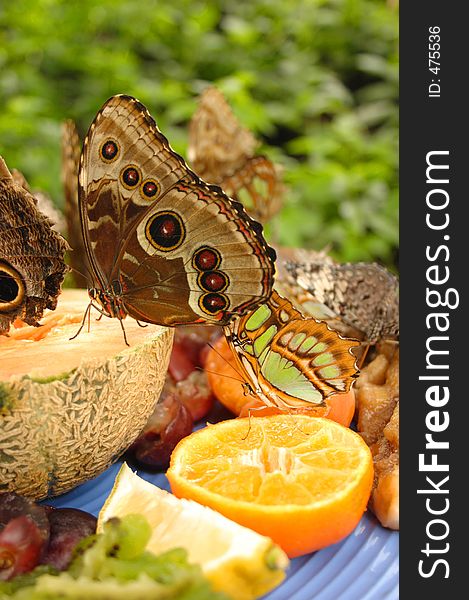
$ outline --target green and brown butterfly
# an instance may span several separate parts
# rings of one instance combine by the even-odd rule
[[[226,339],[234,354],[246,384],[246,391],[266,405],[286,410],[307,408],[320,414],[326,407],[326,399],[332,394],[348,392],[358,374],[353,348],[360,345],[357,340],[344,338],[321,321],[305,317],[285,298],[274,291],[268,301],[262,304],[245,316],[237,318],[224,328]]]

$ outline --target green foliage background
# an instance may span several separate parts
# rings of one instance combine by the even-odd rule
[[[252,129],[263,142],[261,150],[283,165],[289,190],[283,212],[268,229],[268,237],[282,244],[320,249],[330,244],[334,255],[341,260],[376,260],[392,266],[396,261],[398,241],[397,150],[398,40],[398,16],[395,2],[383,0],[169,0],[15,0],[0,2],[0,151],[9,166],[22,170],[33,187],[47,190],[60,207],[62,200],[60,177],[60,124],[66,117],[75,119],[83,136],[98,109],[111,94],[128,93],[143,101],[175,149],[186,156],[188,122],[195,109],[197,94],[210,82],[216,83],[224,92],[242,124]]]

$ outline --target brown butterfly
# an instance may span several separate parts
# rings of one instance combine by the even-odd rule
[[[343,338],[324,323],[311,318],[304,317],[289,301],[274,290],[268,301],[246,315],[235,319],[224,329],[227,340],[235,355],[246,380],[250,392],[266,405],[286,409],[307,408],[319,415],[327,413],[326,398],[331,395],[348,391],[358,373],[352,348],[359,345],[358,341]]]
[[[223,94],[215,87],[209,87],[201,95],[197,109],[193,116],[189,125],[189,143],[188,156],[190,164],[203,179],[211,183],[220,184],[226,177],[231,175],[251,157],[259,143],[248,129],[243,128],[233,113]]]
[[[180,324],[203,323],[227,324],[233,316],[245,313],[267,299],[272,291],[275,253],[264,240],[261,226],[247,215],[242,206],[225,195],[220,188],[205,184],[173,150],[144,106],[133,97],[119,95],[109,99],[98,113],[84,142],[79,171],[79,200],[84,241],[94,280],[89,296],[100,304],[103,314],[121,319],[128,315],[140,321],[172,326]]]
[[[264,156],[253,156],[258,143],[251,133],[240,125],[223,95],[216,87],[209,87],[201,96],[198,108],[191,119],[189,131],[189,161],[197,172],[207,181],[220,185],[226,194],[241,202],[252,217],[264,223],[270,219],[280,210],[285,190],[280,177],[280,169]]]
[[[262,156],[258,156],[249,159],[245,164],[231,175],[226,177],[220,184],[227,195],[242,203],[251,216],[262,223],[268,222],[281,208],[285,188],[279,177],[279,168],[267,158]]]
[[[64,262],[64,255],[69,246],[57,232],[52,230],[50,220],[36,208],[36,200],[23,186],[16,183],[2,158],[0,156],[0,334],[6,334],[15,318],[20,318],[30,325],[37,325],[45,309],[55,309],[60,288],[67,268]]]
[[[381,339],[393,339],[399,335],[399,310],[398,279],[383,267],[375,263],[349,263],[339,264],[318,260],[305,263],[290,262],[285,265],[290,274],[300,287],[312,294],[317,300],[325,305],[347,324],[364,333],[367,342],[374,343]]]
[[[67,120],[62,124],[61,137],[62,165],[62,182],[64,193],[65,216],[67,229],[67,237],[72,249],[70,253],[70,261],[73,271],[74,282],[77,287],[87,287],[88,280],[85,274],[91,272],[84,244],[80,221],[77,217],[79,213],[78,196],[78,176],[81,148],[80,138],[74,121]]]
[[[66,227],[63,214],[56,208],[52,199],[49,195],[42,190],[31,190],[31,188],[23,173],[17,169],[12,168],[11,173],[14,183],[23,188],[33,196],[37,209],[47,217],[48,217],[51,222],[51,228],[61,234],[65,234]]]

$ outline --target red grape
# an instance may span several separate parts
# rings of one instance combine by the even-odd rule
[[[41,531],[37,524],[29,514],[15,517],[9,520],[0,533],[0,579],[7,580],[19,574],[29,572],[38,564],[40,556],[44,546],[44,539]]]

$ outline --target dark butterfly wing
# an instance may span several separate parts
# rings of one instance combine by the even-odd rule
[[[63,257],[69,246],[62,237],[52,229],[50,220],[37,210],[35,200],[22,186],[15,184],[2,158],[0,156],[0,334],[7,332],[17,316],[30,325],[37,325],[45,309],[55,309],[61,285],[67,270]]]

